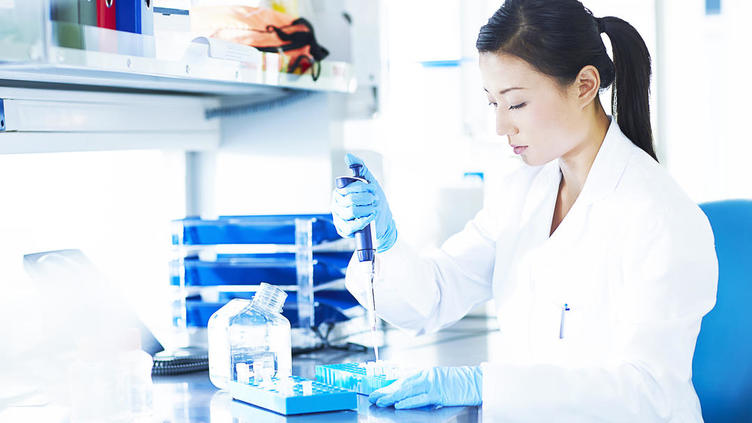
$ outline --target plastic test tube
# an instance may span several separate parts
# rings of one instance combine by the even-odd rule
[[[256,359],[255,359],[253,363],[253,367],[254,379],[259,383],[265,383],[270,382],[274,374],[274,365],[273,358],[265,355]]]
[[[236,363],[236,378],[239,383],[248,384],[250,381],[250,371],[249,367],[247,363]]]
[[[313,382],[311,381],[305,381],[301,382],[303,394],[304,395],[308,396],[313,394]]]

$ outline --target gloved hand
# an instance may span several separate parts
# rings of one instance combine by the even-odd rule
[[[345,158],[345,162],[348,167],[353,164],[362,164],[361,176],[369,182],[368,184],[358,181],[340,189],[334,188],[331,208],[336,229],[340,236],[348,238],[371,222],[375,222],[375,236],[374,246],[379,254],[384,252],[393,246],[397,238],[397,230],[384,193],[379,183],[373,176],[360,158],[348,153]]]
[[[382,407],[393,405],[396,409],[415,408],[432,404],[446,406],[476,406],[482,404],[482,370],[478,367],[437,367],[422,371],[393,383],[370,394],[369,398],[370,402]]]

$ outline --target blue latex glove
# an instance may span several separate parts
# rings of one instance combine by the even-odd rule
[[[476,406],[482,404],[482,370],[478,367],[437,367],[419,372],[406,378],[398,380],[390,385],[375,391],[369,397],[370,402],[382,407],[393,405],[396,409],[415,408],[433,404],[445,406]]]
[[[348,167],[353,164],[362,164],[361,174],[369,183],[357,181],[341,189],[334,188],[331,209],[335,226],[340,236],[347,238],[354,236],[355,232],[362,229],[371,222],[375,222],[374,232],[376,237],[373,245],[378,253],[384,252],[393,246],[397,238],[397,230],[384,193],[379,183],[373,176],[360,158],[348,153],[345,158],[345,162]]]

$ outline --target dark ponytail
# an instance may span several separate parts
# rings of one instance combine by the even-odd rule
[[[651,70],[650,56],[644,41],[634,27],[625,21],[615,17],[594,18],[591,12],[576,0],[507,0],[480,30],[476,45],[478,51],[511,54],[524,60],[543,73],[553,77],[563,86],[573,83],[583,66],[592,65],[598,69],[601,79],[600,88],[604,89],[614,84],[612,91],[612,113],[623,133],[636,145],[657,160],[654,150],[649,108],[649,90]],[[614,61],[610,59],[600,35],[604,31],[611,39]]]
[[[649,91],[651,72],[651,61],[649,52],[642,38],[634,27],[625,21],[616,17],[608,17],[599,18],[601,26],[611,41],[614,59],[615,71],[615,85],[612,90],[612,113],[616,118],[622,132],[639,147],[658,161],[654,151],[649,106]]]

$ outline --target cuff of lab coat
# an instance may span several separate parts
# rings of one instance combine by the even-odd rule
[[[518,398],[522,395],[515,388],[520,382],[525,380],[525,375],[517,374],[513,365],[505,364],[483,362],[480,366],[482,374],[482,403],[484,416],[492,416],[495,418],[504,420],[513,417],[520,417],[515,414],[515,409],[522,408],[527,408],[531,414],[535,407],[528,404],[516,404],[517,401],[525,402],[526,398]]]
[[[392,325],[419,333],[423,333],[429,325],[429,319],[437,306],[439,294],[428,263],[403,242],[399,238],[388,251],[376,255],[374,287],[377,315]],[[353,254],[347,270],[346,283],[348,289],[362,305],[367,306],[370,272],[370,263],[358,261],[357,256]]]
[[[490,406],[492,401],[496,398],[498,398],[498,394],[496,392],[496,382],[490,379],[494,377],[494,375],[490,368],[490,364],[486,362],[480,364],[481,374],[482,372],[482,391],[482,401],[484,408],[488,405]]]
[[[514,363],[493,363],[485,362],[480,365],[482,376],[482,400],[484,417],[487,414],[502,418],[519,417],[519,410],[528,410],[524,414],[536,409],[536,399],[547,398],[548,393],[543,390],[536,392],[535,397],[531,398],[527,382],[534,377],[529,367]],[[560,391],[557,395],[563,395]]]

